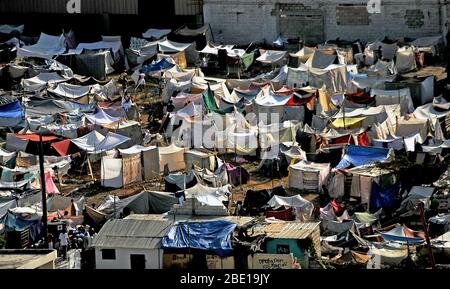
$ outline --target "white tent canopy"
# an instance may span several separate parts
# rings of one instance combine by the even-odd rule
[[[60,76],[58,73],[54,72],[46,73],[43,72],[32,78],[24,79],[22,79],[21,84],[25,91],[33,91],[40,90],[44,88],[48,85],[56,83],[64,82],[68,80]]]
[[[280,51],[270,50],[266,50],[261,56],[256,59],[257,61],[268,64],[273,64],[281,61],[286,57],[287,53],[286,51]]]
[[[51,58],[56,55],[60,55],[64,53],[66,49],[65,46],[65,39],[64,34],[57,36],[49,35],[42,32],[36,44],[22,47],[17,49],[17,57],[21,58],[26,57],[32,57]]]
[[[164,53],[175,53],[187,50],[192,44],[193,43],[179,43],[168,40],[164,40],[164,41],[158,43],[159,47],[159,50]]]
[[[88,152],[93,153],[110,150],[115,148],[120,145],[130,140],[130,138],[115,133],[109,132],[105,137],[100,133],[96,131],[93,131],[82,137],[75,139],[70,140],[81,149]]]
[[[91,87],[89,86],[82,86],[64,83],[59,83],[55,89],[48,89],[48,91],[62,97],[74,99],[78,99],[89,94]]]
[[[168,34],[171,32],[171,29],[157,29],[151,28],[146,31],[147,32],[142,33],[142,37],[147,39],[154,38],[159,39]]]
[[[275,195],[269,200],[268,205],[273,208],[277,209],[283,206],[286,207],[291,207],[296,209],[297,216],[296,217],[298,221],[306,222],[310,220],[314,207],[313,203],[310,202],[303,198],[299,194],[291,197],[284,197]]]

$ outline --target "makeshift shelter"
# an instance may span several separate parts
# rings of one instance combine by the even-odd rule
[[[47,87],[47,85],[55,84],[67,81],[68,79],[61,77],[58,73],[54,72],[44,73],[46,72],[42,72],[38,74],[38,75],[31,78],[21,80],[21,84],[24,90],[27,91],[32,91],[41,90]]]
[[[217,221],[189,222],[179,222],[175,224],[163,238],[162,243],[162,247],[165,249],[196,249],[214,253],[220,256],[226,256],[231,254],[233,250],[231,242],[231,235],[237,225],[231,222],[221,220]]]
[[[195,175],[192,171],[186,173],[182,173],[170,174],[164,177],[165,187],[165,191],[168,192],[176,192],[191,188],[197,184],[198,182]]]
[[[169,145],[171,146],[163,147],[159,147],[159,161],[160,169],[159,169],[161,173],[164,172],[164,168],[167,164],[168,165],[169,171],[172,172],[181,170],[185,169],[186,165],[184,159],[184,154],[185,150],[184,148],[180,148],[176,146],[173,144]]]
[[[101,166],[101,182],[103,187],[120,188],[126,186],[132,183],[142,181],[141,162],[141,158],[140,154],[132,154],[134,155],[125,156],[121,159],[118,159],[106,157],[102,157]]]
[[[313,212],[314,206],[312,203],[306,200],[299,195],[297,195],[290,197],[277,196],[275,195],[269,200],[267,204],[274,209],[277,209],[283,206],[287,208],[295,208],[296,220],[303,222],[307,222],[310,221]]]
[[[62,54],[66,51],[65,44],[65,39],[64,34],[57,36],[49,35],[41,32],[39,39],[36,44],[28,46],[20,47],[17,48],[17,57],[23,58],[26,57],[52,58],[53,56]]]
[[[265,64],[273,64],[281,63],[285,58],[288,52],[284,51],[266,50],[255,60]]]
[[[397,50],[396,54],[396,58],[395,65],[398,73],[405,73],[416,69],[417,68],[415,51],[413,47],[402,47]]]
[[[143,180],[151,180],[156,178],[160,176],[159,153],[159,148],[155,146],[144,147],[139,145],[135,145],[127,149],[119,149],[119,152],[124,156],[130,155],[141,154],[141,163],[143,175]]]
[[[405,225],[396,224],[394,228],[388,231],[382,232],[380,232],[381,237],[386,241],[388,241],[403,244],[409,244],[413,245],[416,244],[420,244],[424,242],[425,238],[423,237],[423,233],[421,234],[418,232],[413,231],[405,226]],[[421,235],[421,237],[418,236]]]
[[[142,33],[142,37],[148,39],[159,39],[165,36],[171,32],[171,29],[159,29],[149,28],[146,32]]]
[[[19,126],[23,121],[24,117],[24,113],[23,108],[19,100],[18,100],[5,104],[0,104],[0,127],[9,127],[13,128]]]
[[[409,114],[414,112],[414,106],[413,101],[411,97],[410,88],[404,88],[406,89],[394,90],[388,90],[372,89],[370,93],[371,97],[375,97],[376,106],[387,105],[392,105],[396,104],[400,105],[400,110],[402,114]]]
[[[91,86],[82,86],[65,83],[60,83],[53,89],[48,89],[47,91],[54,95],[74,101],[79,103],[86,104],[90,101],[88,96],[90,92],[91,88]]]
[[[96,131],[92,131],[84,136],[76,139],[70,140],[81,149],[89,153],[98,153],[98,152],[110,150],[115,148],[121,144],[126,142],[130,140],[130,138],[114,133],[110,132],[105,136]]]
[[[387,160],[389,156],[390,150],[388,149],[371,147],[357,146],[349,145],[346,147],[345,154],[341,161],[335,168],[340,169],[349,168],[350,166],[359,167],[357,166],[367,165],[376,162],[382,162]]]
[[[104,125],[111,125],[117,122],[122,119],[119,117],[113,117],[107,114],[104,110],[100,109],[99,110],[96,114],[89,115],[88,113],[85,117],[93,124]]]
[[[323,164],[310,162],[301,161],[295,164],[290,165],[289,172],[288,187],[305,191],[309,191],[318,193],[322,193],[322,187],[325,183],[330,172],[330,164],[328,163]]]

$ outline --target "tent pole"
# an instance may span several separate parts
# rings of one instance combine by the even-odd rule
[[[432,249],[427,227],[426,222],[424,211],[424,203],[422,202],[421,201],[418,205],[420,213],[420,216],[423,228],[428,249],[429,249],[429,256],[432,268],[433,269],[435,269],[435,261]]]
[[[47,221],[48,223],[47,210],[46,187],[44,167],[44,161],[42,137],[42,132],[40,128],[39,130],[39,163],[40,167],[41,183],[42,203],[42,207],[43,217],[42,215],[43,226],[44,244],[45,248],[48,248],[48,226]]]

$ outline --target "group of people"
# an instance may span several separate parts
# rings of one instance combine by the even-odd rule
[[[93,240],[97,234],[93,228],[88,226],[85,227],[81,225],[74,230],[67,231],[66,229],[61,230],[58,237],[59,245],[59,251],[65,261],[67,258],[67,251],[70,249],[80,249],[85,252],[91,245]],[[49,235],[49,248],[54,248],[53,240],[53,236]]]

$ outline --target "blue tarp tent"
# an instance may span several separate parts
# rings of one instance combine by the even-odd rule
[[[5,228],[7,232],[14,231],[22,231],[28,228],[30,228],[31,239],[33,242],[38,240],[41,234],[42,227],[40,218],[38,219],[27,220],[20,217],[8,211],[4,217],[0,219],[0,223],[4,224]]]
[[[338,169],[343,169],[348,168],[352,166],[356,167],[376,162],[381,162],[387,160],[389,152],[389,149],[383,148],[374,147],[358,146],[350,145],[346,147],[346,152],[342,159],[336,167]]]
[[[381,208],[386,209],[391,208],[395,203],[397,196],[398,193],[400,189],[400,184],[398,183],[388,187],[383,187],[379,185],[375,182],[372,183],[371,194],[371,209],[377,209]]]
[[[237,224],[226,221],[220,220],[218,221],[192,222],[180,222],[174,225],[166,234],[163,238],[162,243],[163,248],[172,248],[176,249],[187,248],[211,251],[220,256],[225,256],[231,254],[232,250],[231,241],[231,234]]]
[[[164,58],[163,57],[160,61],[147,65],[143,66],[140,70],[141,73],[145,73],[146,74],[158,71],[170,69],[176,65],[169,62]]]
[[[0,118],[21,118],[24,116],[22,107],[19,101],[14,101],[14,102],[1,106],[0,107]]]

